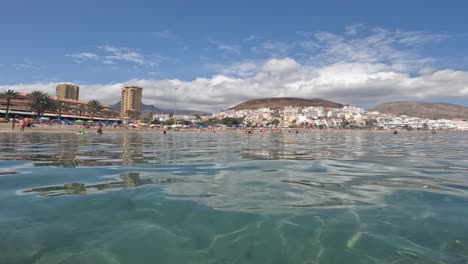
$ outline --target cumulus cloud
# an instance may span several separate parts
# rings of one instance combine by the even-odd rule
[[[85,85],[81,85],[80,94],[84,100],[97,99],[105,103],[112,104],[120,100],[120,88],[127,83],[144,87],[143,103],[152,104],[162,108],[171,108],[174,101],[174,88],[178,89],[176,94],[177,106],[181,108],[214,111],[222,110],[248,99],[268,97],[288,96],[308,98],[322,98],[344,103],[357,105],[364,104],[374,104],[398,100],[419,100],[450,96],[468,98],[468,72],[452,70],[439,70],[428,74],[413,77],[408,74],[394,71],[390,66],[384,64],[352,63],[335,64],[319,68],[310,68],[299,63],[291,58],[271,59],[259,66],[259,70],[254,75],[245,78],[216,75],[209,78],[198,78],[191,81],[172,80],[136,79],[124,83]],[[53,94],[56,83],[23,84],[1,87],[21,91],[41,90]]]
[[[172,108],[175,98],[179,108],[209,111],[219,111],[249,99],[281,96],[311,98],[321,98],[353,105],[374,105],[385,102],[401,100],[436,100],[437,98],[460,97],[468,99],[468,71],[438,68],[436,63],[437,59],[420,56],[417,50],[425,44],[443,40],[443,36],[433,35],[416,32],[393,31],[376,28],[368,29],[359,26],[347,29],[343,34],[324,32],[304,34],[302,41],[310,42],[310,46],[293,45],[297,48],[301,47],[309,55],[307,59],[299,60],[293,56],[273,56],[269,58],[244,60],[227,65],[215,65],[216,73],[211,76],[196,78],[192,80],[164,79],[134,79],[124,83],[81,85],[80,94],[84,100],[96,99],[106,103],[114,103],[120,100],[120,88],[126,84],[143,86],[143,103],[153,104],[161,108]],[[133,62],[138,65],[146,60],[145,56],[141,56],[134,50],[122,49],[109,46],[101,49],[117,57],[108,58],[112,61],[124,60]],[[56,83],[23,84],[0,87],[22,91],[41,89],[53,94]],[[176,98],[173,93],[177,87]],[[306,49],[313,46],[313,50]]]

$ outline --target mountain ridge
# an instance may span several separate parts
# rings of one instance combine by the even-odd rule
[[[172,114],[174,113],[174,109],[163,109],[156,107],[157,106],[142,103],[142,115],[144,115],[150,112],[152,112],[155,114]],[[181,114],[188,115],[192,114],[207,115],[211,115],[211,113],[195,110],[180,109],[176,109],[176,114]],[[120,101],[116,103],[112,105],[111,105],[114,110],[119,111],[121,106],[121,101]]]
[[[227,109],[228,110],[250,110],[262,108],[279,109],[289,106],[298,107],[315,107],[337,108],[341,108],[345,105],[339,103],[317,98],[309,99],[290,97],[273,97],[269,98],[261,98],[248,100]]]
[[[396,115],[405,115],[415,117],[437,119],[468,119],[468,107],[460,105],[448,103],[434,102],[422,102],[400,101],[395,102],[390,102],[381,104],[368,110],[369,111],[379,111],[380,113]]]

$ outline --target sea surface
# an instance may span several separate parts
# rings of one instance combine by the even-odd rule
[[[0,133],[0,264],[19,263],[238,263],[396,263],[468,263],[468,133],[456,132],[403,132],[399,134],[362,132],[264,133],[189,133],[171,132],[164,137],[161,133],[117,132],[104,131],[104,135],[61,133]]]

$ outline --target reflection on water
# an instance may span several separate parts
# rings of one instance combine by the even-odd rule
[[[60,186],[51,186],[28,189],[23,191],[23,193],[36,193],[41,195],[50,196],[73,195],[92,194],[100,191],[104,191],[119,190],[124,188],[128,188],[140,186],[150,184],[162,184],[169,183],[177,181],[169,178],[140,178],[139,173],[126,173],[120,175],[119,178],[122,181],[112,181],[103,183],[95,184],[73,183],[66,183]]]
[[[468,162],[468,135],[464,133],[401,133],[396,136],[385,133],[318,133],[288,134],[170,133],[166,136],[156,133],[107,133],[103,135],[47,134],[36,133],[0,134],[0,238],[0,263],[155,263],[232,263],[468,263],[468,209]]]

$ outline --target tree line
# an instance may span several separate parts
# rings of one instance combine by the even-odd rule
[[[57,114],[60,120],[62,116],[62,113],[70,109],[70,105],[66,102],[59,100],[61,99],[53,100],[46,92],[38,91],[33,91],[27,94],[27,106],[31,112],[33,112],[37,117],[41,117],[47,112],[52,112]],[[86,105],[80,104],[76,110],[76,111],[80,119],[86,112],[92,120],[95,115],[99,113],[104,114],[108,118],[112,115],[112,111],[107,109],[103,111],[104,107],[99,101],[95,100],[90,100]],[[17,99],[21,96],[19,93],[13,90],[8,89],[0,92],[0,99],[5,100],[6,104],[5,119],[9,121],[9,114],[12,101]]]

